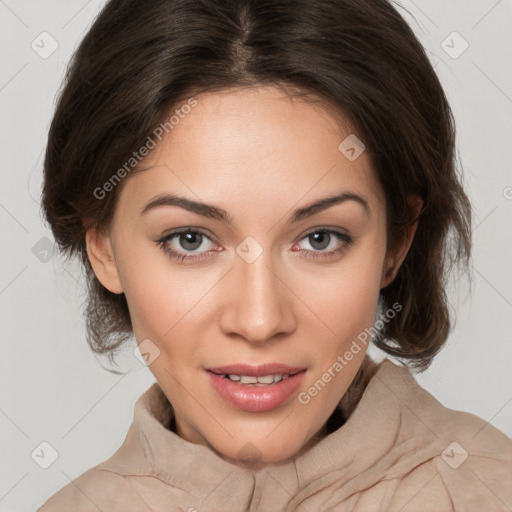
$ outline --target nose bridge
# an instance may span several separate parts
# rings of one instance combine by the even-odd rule
[[[264,343],[277,334],[289,332],[293,329],[293,319],[287,289],[282,282],[272,264],[271,251],[263,251],[255,260],[250,262],[241,257],[237,256],[229,285],[232,295],[231,299],[227,303],[227,309],[223,313],[223,328],[227,334],[236,333],[252,343]]]

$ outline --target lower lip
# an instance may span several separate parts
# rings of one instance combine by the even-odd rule
[[[231,405],[246,412],[263,412],[272,410],[278,407],[291,397],[301,384],[305,375],[305,370],[275,384],[265,386],[245,385],[240,384],[220,375],[209,372],[210,382],[212,386],[222,398]]]

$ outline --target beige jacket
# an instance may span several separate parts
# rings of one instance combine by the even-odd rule
[[[243,512],[349,512],[448,512],[487,512],[512,510],[512,440],[496,428],[474,415],[446,408],[419,385],[407,369],[385,360],[371,379],[360,401],[344,425],[291,460],[259,469],[246,469],[226,461],[205,446],[193,444],[182,439],[170,429],[170,404],[156,382],[136,401],[133,422],[122,445],[110,458],[79,476],[49,499],[37,512]]]

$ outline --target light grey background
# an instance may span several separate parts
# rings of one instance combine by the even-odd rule
[[[130,354],[135,344],[126,353],[122,370],[133,369],[127,376],[106,372],[86,344],[81,310],[85,296],[79,266],[66,264],[58,254],[44,263],[45,250],[51,246],[53,237],[40,218],[39,199],[43,151],[54,102],[68,59],[104,2],[100,0],[0,0],[0,138],[1,158],[0,219],[2,247],[0,254],[0,308],[2,340],[0,414],[0,511],[32,511],[72,479],[110,456],[121,445],[131,422],[135,400],[154,382],[153,375]],[[457,122],[459,155],[465,170],[466,186],[474,207],[474,287],[472,300],[464,299],[465,286],[460,293],[451,292],[451,300],[457,312],[457,323],[445,348],[426,373],[416,376],[420,383],[446,406],[474,413],[512,436],[512,285],[511,279],[512,170],[512,3],[508,0],[449,1],[402,2],[416,19],[401,11],[426,47],[447,92]],[[36,464],[44,440],[58,452],[58,459],[46,470]],[[44,59],[31,46],[32,42],[39,52],[51,50],[51,40],[40,33],[47,31],[59,46],[53,54]],[[466,40],[470,47],[459,56]]]

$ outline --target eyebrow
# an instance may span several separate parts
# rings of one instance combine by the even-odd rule
[[[181,196],[170,194],[161,194],[152,199],[141,211],[142,216],[151,210],[163,206],[177,206],[207,218],[223,221],[228,224],[232,224],[232,218],[224,209],[205,203],[192,200]],[[361,205],[368,214],[370,210],[368,202],[361,196],[352,192],[344,191],[339,194],[326,197],[316,201],[310,204],[295,210],[288,220],[289,223],[297,222],[321,212],[333,206],[349,201],[353,201]]]

